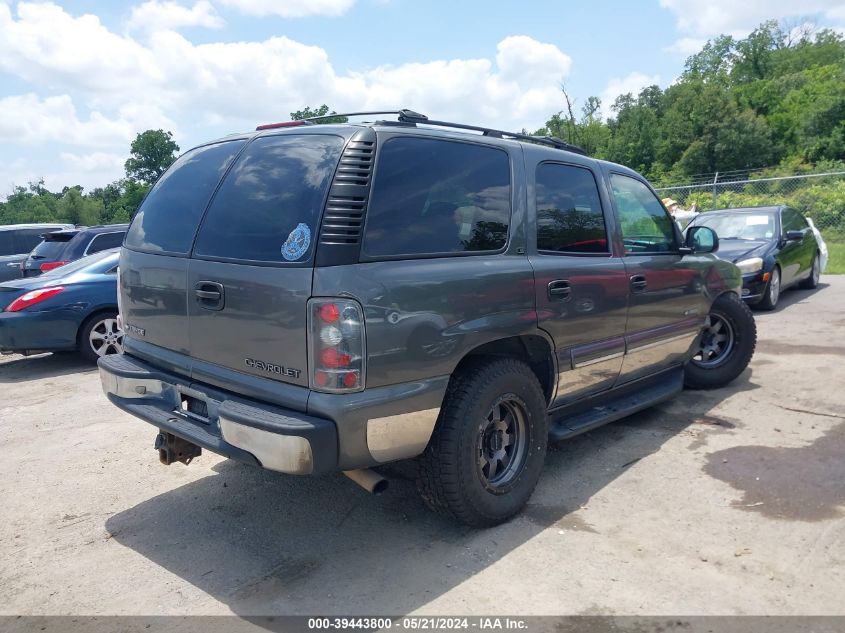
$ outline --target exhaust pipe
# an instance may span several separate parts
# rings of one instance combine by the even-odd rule
[[[356,469],[350,470],[342,471],[344,475],[360,486],[369,493],[376,495],[380,494],[387,490],[389,485],[389,481],[374,471],[369,469]]]

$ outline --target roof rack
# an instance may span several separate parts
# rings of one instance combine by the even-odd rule
[[[589,154],[582,148],[568,143],[559,138],[551,136],[535,136],[519,133],[505,131],[478,126],[434,120],[430,120],[427,116],[408,109],[403,109],[396,111],[381,111],[338,113],[305,119],[309,121],[314,121],[339,117],[343,117],[392,114],[397,116],[400,122],[412,124],[420,124],[481,132],[485,136],[497,138],[508,138],[541,144],[587,156]]]

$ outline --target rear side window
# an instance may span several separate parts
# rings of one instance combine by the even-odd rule
[[[507,153],[498,149],[473,144],[422,138],[394,138],[385,143],[381,150],[367,215],[363,246],[364,255],[371,257],[458,253],[470,251],[494,251],[502,249],[506,244],[510,217],[510,167]]]
[[[204,220],[197,238],[194,255],[237,260],[281,263],[307,261],[314,249],[314,234],[343,145],[343,139],[336,136],[310,134],[306,135],[283,135],[258,138],[245,149],[221,186]]]
[[[122,232],[115,232],[113,233],[106,233],[95,236],[89,245],[87,250],[87,254],[93,254],[104,250],[121,246],[125,234]]]
[[[178,159],[156,183],[147,196],[133,220],[126,238],[126,247],[143,251],[185,254],[189,252],[199,221],[215,188],[236,154],[243,147],[244,141],[228,141],[191,150]]]
[[[645,184],[634,178],[618,174],[611,174],[610,181],[617,208],[626,253],[634,254],[642,252],[655,253],[676,252],[675,237],[672,219],[659,200]]]
[[[607,254],[609,250],[605,223],[595,177],[588,169],[566,165],[545,163],[538,166],[536,178],[537,246],[539,251],[577,253],[596,253]]]

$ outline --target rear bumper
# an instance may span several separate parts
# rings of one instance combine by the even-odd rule
[[[330,420],[256,402],[205,386],[196,385],[175,375],[164,372],[128,355],[103,357],[98,363],[103,390],[113,404],[160,429],[221,455],[276,471],[292,474],[316,474],[337,469],[338,439],[335,424]],[[208,415],[199,415],[186,411],[183,402],[202,402]]]
[[[423,452],[434,429],[449,379],[448,375],[417,381],[383,386],[347,394],[310,393],[307,398],[307,413],[268,401],[273,394],[267,389],[267,399],[247,397],[161,369],[130,355],[104,357],[98,362],[104,392],[113,404],[162,430],[224,456],[289,474],[315,474],[330,471],[363,468],[416,456]],[[184,410],[183,402],[201,402],[202,416]]]

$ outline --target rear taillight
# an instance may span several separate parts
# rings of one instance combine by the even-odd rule
[[[65,288],[61,287],[48,287],[30,291],[19,297],[10,303],[6,309],[6,312],[16,312],[37,304],[45,300],[62,292]]]
[[[311,299],[308,305],[309,336],[308,341],[309,349],[310,386],[313,390],[333,393],[361,391],[365,385],[365,346],[364,325],[361,307],[357,302],[346,299]]]
[[[67,264],[67,261],[54,261],[56,262],[51,262],[40,264],[39,268],[41,272],[47,272],[63,266]]]

